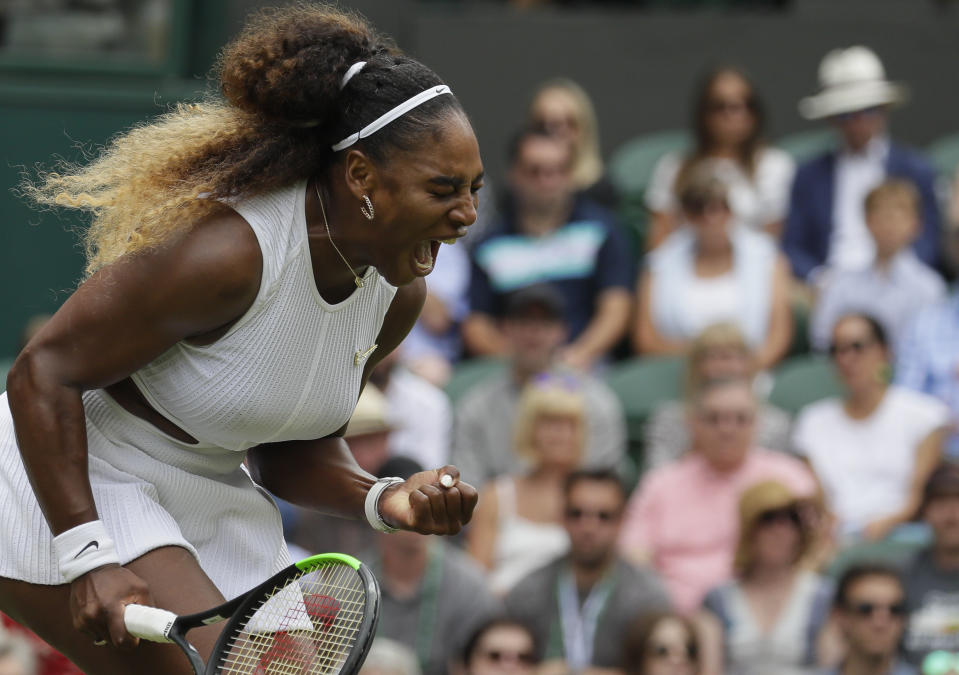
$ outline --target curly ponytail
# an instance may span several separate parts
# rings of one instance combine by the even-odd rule
[[[24,181],[20,189],[38,205],[72,208],[91,213],[91,223],[84,236],[88,274],[126,254],[161,244],[206,216],[224,208],[220,200],[258,194],[291,184],[328,167],[335,159],[330,145],[353,133],[408,98],[443,81],[427,67],[404,54],[357,15],[322,5],[302,3],[289,7],[260,11],[222,52],[216,67],[225,101],[212,97],[202,103],[177,105],[151,123],[138,125],[108,142],[95,160],[84,166],[62,163],[53,171],[40,173],[38,182]],[[440,96],[417,108],[355,145],[376,161],[386,162],[394,151],[408,151],[446,115],[463,110],[454,96]],[[357,60],[368,64],[341,89],[342,77]]]

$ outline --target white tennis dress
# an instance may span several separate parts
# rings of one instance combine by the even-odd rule
[[[178,441],[125,410],[101,389],[84,392],[90,478],[99,515],[114,540],[122,564],[158,547],[175,544],[189,550],[226,598],[241,593],[291,562],[283,540],[279,513],[270,497],[252,482],[242,462],[249,447],[274,441],[321,438],[347,423],[358,397],[363,368],[396,291],[371,266],[364,277],[365,284],[344,301],[331,306],[316,291],[307,239],[304,183],[243,201],[234,206],[255,231],[262,252],[263,268],[260,289],[248,312],[215,344],[199,347],[180,342],[132,376],[134,381],[153,407],[199,441],[198,445]],[[1,395],[0,406],[0,576],[42,584],[63,584],[52,546],[52,536],[28,480],[16,444],[7,395]]]

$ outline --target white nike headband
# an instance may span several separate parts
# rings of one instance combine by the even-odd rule
[[[360,140],[369,136],[386,126],[411,110],[436,97],[445,94],[453,94],[447,85],[438,85],[423,91],[400,104],[382,115],[371,123],[332,146],[332,150],[336,152],[351,146]],[[362,68],[355,67],[360,64],[355,64],[347,72],[351,77]],[[344,77],[344,85],[350,78]],[[355,72],[349,73],[355,68]]]

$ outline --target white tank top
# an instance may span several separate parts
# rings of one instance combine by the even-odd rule
[[[737,323],[741,313],[741,303],[739,295],[739,283],[732,271],[719,276],[706,278],[693,275],[686,279],[685,286],[679,289],[681,302],[685,313],[682,319],[687,336],[693,337],[698,335],[708,326],[722,322],[732,322]]]
[[[305,206],[306,181],[232,205],[253,229],[262,251],[262,276],[259,291],[250,309],[219,339],[209,346],[195,346],[181,341],[131,376],[152,407],[203,444],[241,451],[262,443],[320,438],[334,432],[349,420],[358,398],[363,369],[396,291],[370,266],[364,278],[365,284],[340,303],[330,305],[320,296],[314,279],[307,237]]]

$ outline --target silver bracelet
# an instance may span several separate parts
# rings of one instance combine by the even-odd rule
[[[404,479],[397,477],[385,477],[377,480],[370,489],[365,500],[365,516],[371,527],[378,531],[389,533],[396,532],[398,528],[392,527],[385,522],[379,512],[378,506],[380,497],[387,488],[395,484],[405,482]]]

